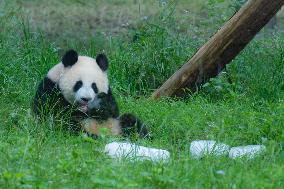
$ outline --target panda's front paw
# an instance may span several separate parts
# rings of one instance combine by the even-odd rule
[[[97,93],[97,98],[102,99],[107,97],[107,94],[103,92],[102,92],[98,94]]]
[[[99,109],[100,108],[101,100],[100,98],[97,98],[95,99],[91,102],[88,104],[88,110],[91,111],[94,109]]]
[[[96,110],[97,110],[101,109],[104,104],[107,100],[106,97],[107,99],[107,94],[102,92],[103,93],[99,93],[93,101],[88,104],[88,110],[91,111],[95,109]]]
[[[109,117],[108,99],[108,95],[105,93],[99,93],[93,101],[89,103],[88,108],[88,115],[95,118],[100,119],[104,119]]]

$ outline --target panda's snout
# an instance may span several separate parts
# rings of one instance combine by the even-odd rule
[[[85,102],[86,103],[90,102],[92,99],[91,97],[81,97],[81,101]]]
[[[94,100],[95,96],[95,94],[93,90],[91,88],[87,87],[81,87],[75,94],[75,98],[77,102],[79,102],[81,104],[87,104]]]

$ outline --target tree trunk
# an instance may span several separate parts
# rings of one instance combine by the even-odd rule
[[[284,3],[284,0],[249,0],[215,35],[204,45],[202,46],[192,58],[170,77],[163,85],[152,94],[152,98],[156,99],[162,96],[181,96],[186,91],[183,89],[188,89],[194,91],[201,85],[209,79],[216,76],[232,59],[236,57],[239,53],[253,38],[269,21],[280,9]]]

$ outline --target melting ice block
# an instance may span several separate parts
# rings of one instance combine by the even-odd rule
[[[260,154],[260,153],[264,152],[266,148],[265,147],[264,145],[248,145],[246,146],[232,147],[229,153],[229,157],[235,159],[235,158],[248,157],[250,159],[254,158],[255,156]]]
[[[170,153],[168,151],[160,149],[150,148],[129,143],[123,142],[114,142],[107,144],[105,147],[105,151],[110,157],[115,158],[128,158],[132,159],[149,160],[157,162],[157,161],[161,161],[166,162],[168,161],[170,157]]]
[[[195,141],[192,141],[190,147],[190,152],[193,158],[201,158],[207,155],[217,155],[215,156],[227,155],[229,151],[230,147],[228,145],[221,143],[217,143],[216,141],[210,140],[199,140]]]

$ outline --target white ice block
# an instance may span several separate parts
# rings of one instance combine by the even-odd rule
[[[199,140],[195,141],[192,141],[190,147],[190,152],[193,158],[201,158],[207,155],[213,155],[217,156],[226,155],[228,154],[230,148],[228,145],[221,143],[217,143],[216,141],[210,140]]]
[[[161,161],[166,162],[168,161],[170,157],[170,153],[168,151],[160,149],[151,148],[140,146],[134,144],[123,142],[114,142],[107,144],[105,147],[105,151],[110,157],[115,158],[126,158],[142,160]]]
[[[229,157],[234,159],[237,158],[246,157],[250,159],[254,158],[255,156],[260,154],[260,153],[264,152],[266,148],[265,147],[264,145],[248,145],[246,146],[232,147],[229,153]]]

